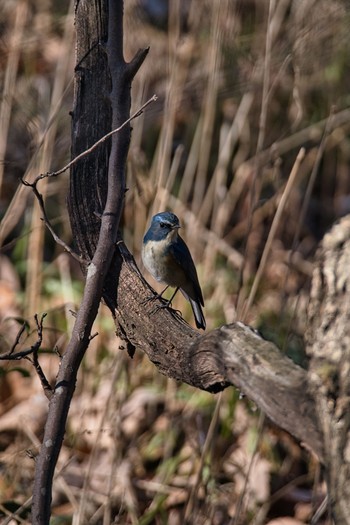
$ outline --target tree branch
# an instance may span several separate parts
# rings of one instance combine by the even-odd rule
[[[79,254],[75,253],[73,249],[58,236],[55,231],[51,224],[46,212],[44,201],[42,194],[37,190],[37,184],[44,176],[39,176],[31,183],[23,179],[22,180],[22,184],[31,188],[37,200],[43,215],[42,221],[43,220],[47,228],[50,232],[56,243],[60,245],[76,260],[80,263],[88,263]]]
[[[157,100],[157,96],[153,95],[150,99],[145,102],[138,110],[118,127],[105,135],[91,146],[73,159],[64,167],[54,172],[48,172],[39,175],[31,182],[22,179],[22,184],[31,188],[37,200],[43,215],[42,219],[47,227],[56,243],[60,245],[76,260],[81,264],[87,265],[89,261],[85,259],[80,255],[74,252],[74,250],[57,235],[47,215],[42,194],[38,191],[37,186],[38,182],[43,179],[49,177],[57,176],[76,164],[77,162],[93,152],[98,147],[115,134],[119,132],[134,119],[141,115],[144,110],[148,105]]]
[[[68,163],[64,166],[58,170],[53,172],[47,172],[39,175],[34,179],[33,183],[29,183],[28,181],[22,180],[22,183],[28,186],[32,186],[37,184],[41,180],[45,178],[55,177],[63,173],[74,166],[77,162],[81,160],[88,155],[94,152],[96,148],[97,148],[105,142],[116,133],[120,132],[121,130],[133,120],[141,115],[148,105],[157,100],[157,96],[155,94],[149,99],[136,111],[125,121],[117,128],[105,134],[90,147],[85,150],[75,157]]]
[[[62,444],[69,407],[75,388],[77,373],[90,341],[92,325],[96,317],[105,281],[115,249],[125,190],[125,165],[130,139],[130,124],[123,125],[130,117],[130,90],[132,77],[146,56],[146,51],[136,56],[137,68],[133,62],[130,68],[123,58],[122,36],[119,32],[123,15],[123,2],[114,0],[109,2],[108,33],[110,37],[107,45],[108,63],[112,88],[110,95],[110,105],[112,112],[112,130],[123,126],[121,130],[112,136],[107,179],[104,172],[102,176],[103,183],[99,197],[91,200],[91,216],[102,210],[101,219],[95,218],[94,228],[91,233],[92,241],[82,253],[84,259],[92,259],[87,271],[86,283],[81,306],[78,311],[71,338],[62,359],[53,394],[50,401],[49,410],[41,449],[36,462],[32,518],[34,524],[46,525],[49,521],[50,515],[52,482],[55,467]],[[77,33],[87,30],[78,25],[88,23],[103,30],[106,17],[106,4],[98,5],[98,1],[92,5],[80,0],[76,7]],[[85,183],[75,163],[71,175],[70,216],[74,232],[83,228],[85,242],[88,236],[78,210],[74,209],[72,197],[77,195],[74,185],[78,177],[80,183]],[[76,114],[81,101],[76,90],[75,108]],[[100,91],[107,88],[108,82],[101,86],[101,75],[97,80]],[[92,52],[85,56],[85,61],[94,60]],[[93,52],[100,53],[104,52],[97,46]],[[85,19],[85,11],[90,9],[89,18]],[[101,34],[98,40],[103,41],[105,36]],[[101,127],[94,130],[101,135]],[[86,188],[80,186],[79,190],[85,191],[86,198]],[[101,26],[96,25],[96,21],[102,22]],[[73,126],[73,135],[76,129],[74,121]],[[89,129],[86,122],[85,134]],[[83,81],[80,75],[79,87]],[[84,64],[79,67],[81,74]],[[89,161],[90,169],[94,163]],[[84,72],[89,76],[90,70]],[[95,8],[95,16],[91,16]],[[103,149],[102,156],[107,151]]]
[[[114,312],[121,335],[127,340],[128,344],[144,352],[163,374],[209,392],[218,392],[229,386],[236,386],[262,409],[273,422],[290,433],[312,450],[322,459],[323,455],[322,436],[318,427],[314,401],[307,389],[307,372],[288,358],[272,343],[263,339],[259,334],[241,323],[224,326],[204,335],[191,328],[176,312],[164,308],[153,314],[154,305],[144,302],[152,290],[140,275],[133,258],[125,246],[120,241],[119,248],[122,255],[119,260],[120,270],[118,285],[118,305]]]
[[[38,341],[36,345],[34,345],[32,356],[32,359],[28,356],[26,357],[33,365],[36,371],[39,378],[45,394],[48,399],[51,399],[53,390],[44,373],[39,362],[38,354],[42,342],[43,332],[43,321],[47,314],[43,314],[39,322],[37,314],[34,316],[37,328],[38,337]]]

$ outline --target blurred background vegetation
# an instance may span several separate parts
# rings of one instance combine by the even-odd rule
[[[319,241],[333,222],[350,211],[349,143],[350,119],[349,6],[345,0],[133,0],[125,1],[125,59],[130,59],[138,48],[150,45],[150,52],[133,85],[133,111],[155,93],[159,98],[134,123],[127,170],[128,187],[123,218],[123,232],[126,243],[140,265],[140,244],[152,214],[169,208],[179,216],[183,234],[194,257],[203,291],[208,329],[240,319],[257,328],[299,364],[306,367],[302,337],[307,325],[307,303],[314,256]],[[308,524],[325,496],[325,485],[317,459],[261,416],[254,405],[232,388],[217,397],[165,378],[138,352],[132,361],[120,350],[109,313],[102,305],[92,340],[81,370],[54,484],[52,524],[183,524],[185,519],[192,524]],[[74,322],[72,312],[78,308],[83,284],[80,268],[53,240],[45,229],[31,191],[19,183],[21,177],[31,181],[37,174],[63,167],[70,159],[70,111],[72,107],[74,67],[74,6],[68,2],[53,0],[3,0],[0,18],[0,353],[9,351],[23,322],[26,326],[18,347],[27,348],[36,338],[34,314],[46,312],[41,362],[47,377],[53,381]],[[24,361],[0,365],[0,516],[4,523],[29,523],[34,464],[48,405],[31,363]],[[66,205],[68,173],[40,184],[52,225],[65,241],[72,244]],[[179,295],[174,304],[192,324],[189,306]],[[326,513],[311,523],[330,524]]]

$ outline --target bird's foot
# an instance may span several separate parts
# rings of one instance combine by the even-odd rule
[[[176,313],[182,317],[182,314],[180,310],[177,310],[171,307],[171,301],[165,301],[163,298],[162,300],[166,302],[163,304],[159,304],[155,305],[151,312],[150,311],[151,315],[152,315],[156,313],[160,310],[166,308],[170,310],[172,312]]]
[[[151,296],[144,300],[141,304],[147,304],[148,302],[152,302],[158,299],[164,303],[168,303],[170,302],[162,297],[164,293],[168,288],[168,286],[166,286],[166,288],[160,293],[153,293],[155,294]]]
[[[144,305],[150,302],[155,302],[153,301],[159,300],[168,303],[168,301],[163,298],[162,295],[163,294],[154,294],[145,299],[141,304]],[[164,306],[166,306],[165,304]]]

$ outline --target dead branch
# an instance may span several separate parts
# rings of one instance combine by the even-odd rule
[[[37,313],[34,317],[37,327],[38,339],[30,348],[16,352],[15,350],[21,342],[21,338],[27,326],[27,322],[23,322],[18,332],[15,340],[9,352],[4,353],[0,355],[0,360],[19,360],[24,358],[34,353],[38,353],[42,343],[43,333],[43,321],[47,314],[42,314],[40,321],[38,319]]]
[[[51,491],[54,472],[64,435],[66,421],[70,404],[75,388],[77,373],[80,365],[90,341],[92,325],[96,317],[106,278],[115,249],[125,190],[125,166],[130,140],[130,88],[133,77],[141,66],[148,52],[148,48],[138,52],[130,63],[125,62],[123,56],[123,1],[110,0],[109,5],[103,3],[76,2],[76,23],[77,33],[94,34],[100,30],[106,29],[106,24],[99,25],[95,22],[102,16],[106,22],[108,12],[108,33],[99,35],[97,39],[101,42],[107,41],[108,65],[106,61],[106,56],[101,46],[96,46],[92,52],[85,55],[85,64],[80,64],[79,85],[84,86],[84,76],[89,89],[90,68],[86,66],[96,52],[105,66],[106,83],[101,85],[101,75],[95,66],[98,93],[104,97],[106,106],[112,114],[111,123],[107,119],[104,124],[114,129],[121,128],[119,132],[112,135],[111,140],[108,169],[103,165],[103,184],[98,202],[96,202],[96,193],[91,201],[91,218],[96,213],[101,212],[101,219],[95,218],[98,234],[93,241],[90,253],[81,252],[84,260],[92,260],[87,270],[86,283],[81,306],[78,310],[70,342],[62,359],[55,386],[50,402],[42,445],[36,463],[32,515],[32,522],[37,525],[46,525],[50,520]],[[78,184],[85,183],[76,162],[73,167],[71,180],[78,180]],[[70,213],[71,222],[81,224],[78,208],[77,215]],[[100,118],[100,108],[95,104],[98,94],[94,92],[93,110],[97,108],[97,117]],[[111,93],[101,93],[111,82],[113,87]],[[81,103],[81,99],[75,98],[76,109]],[[94,129],[101,137],[101,126]],[[75,147],[81,147],[81,143],[73,141]],[[86,31],[86,24],[90,24],[91,32]],[[97,151],[107,152],[103,148],[107,141]],[[89,167],[93,169],[93,162],[89,160]],[[90,234],[89,230],[85,230],[85,238]],[[89,190],[96,191],[96,185]]]
[[[62,168],[54,172],[48,172],[37,176],[32,183],[23,179],[21,180],[22,184],[31,188],[37,200],[43,215],[42,219],[57,244],[61,245],[71,256],[81,264],[87,265],[89,261],[85,259],[74,251],[66,242],[57,235],[47,215],[43,197],[37,188],[38,182],[45,178],[58,176],[69,169],[79,161],[90,154],[99,146],[115,134],[119,132],[128,124],[143,113],[144,109],[153,102],[157,100],[157,96],[155,94],[149,99],[145,103],[117,128],[106,134],[102,138],[98,140],[89,148],[78,155]]]
[[[30,186],[36,185],[41,179],[55,177],[63,173],[75,165],[79,161],[91,153],[108,139],[120,131],[133,120],[141,115],[148,105],[157,100],[157,96],[155,94],[149,99],[136,111],[125,121],[118,127],[109,132],[104,135],[91,146],[72,159],[72,160],[63,167],[56,171],[52,172],[48,172],[38,175],[32,183],[22,180],[23,184]]]
[[[38,341],[40,341],[40,344],[34,345],[32,356],[33,357],[27,356],[26,357],[33,365],[36,371],[39,378],[45,394],[48,399],[50,399],[52,395],[53,390],[44,373],[39,362],[38,356],[43,336],[43,321],[47,314],[42,314],[40,322],[36,313],[34,317],[36,322],[38,337]]]
[[[167,376],[207,391],[217,393],[230,386],[235,386],[256,403],[274,423],[288,431],[322,459],[323,455],[322,437],[317,423],[314,400],[307,390],[307,372],[288,358],[272,343],[263,339],[258,333],[240,322],[221,327],[205,335],[201,335],[190,327],[175,311],[163,309],[154,314],[154,306],[144,301],[150,296],[150,288],[139,273],[133,258],[121,241],[118,245],[122,255],[119,260],[120,270],[118,285],[118,305],[114,312],[119,328],[119,335],[126,339],[127,345],[145,352],[161,373]]]
[[[47,314],[43,313],[39,321],[38,314],[34,316],[38,338],[34,344],[28,349],[27,349],[16,352],[14,351],[21,342],[21,338],[28,323],[24,322],[18,332],[15,340],[9,352],[0,355],[0,360],[7,360],[9,361],[14,360],[27,359],[34,367],[42,384],[45,395],[50,399],[52,393],[52,389],[43,371],[39,362],[39,350],[40,350],[43,338],[43,322]]]

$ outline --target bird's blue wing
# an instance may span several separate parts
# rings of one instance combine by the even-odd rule
[[[196,296],[191,298],[198,302],[204,307],[204,302],[203,297],[198,278],[197,273],[192,257],[188,248],[186,244],[180,236],[178,236],[176,242],[172,243],[170,247],[169,246],[169,251],[174,258],[177,263],[183,270],[187,277],[192,283],[195,295]]]

